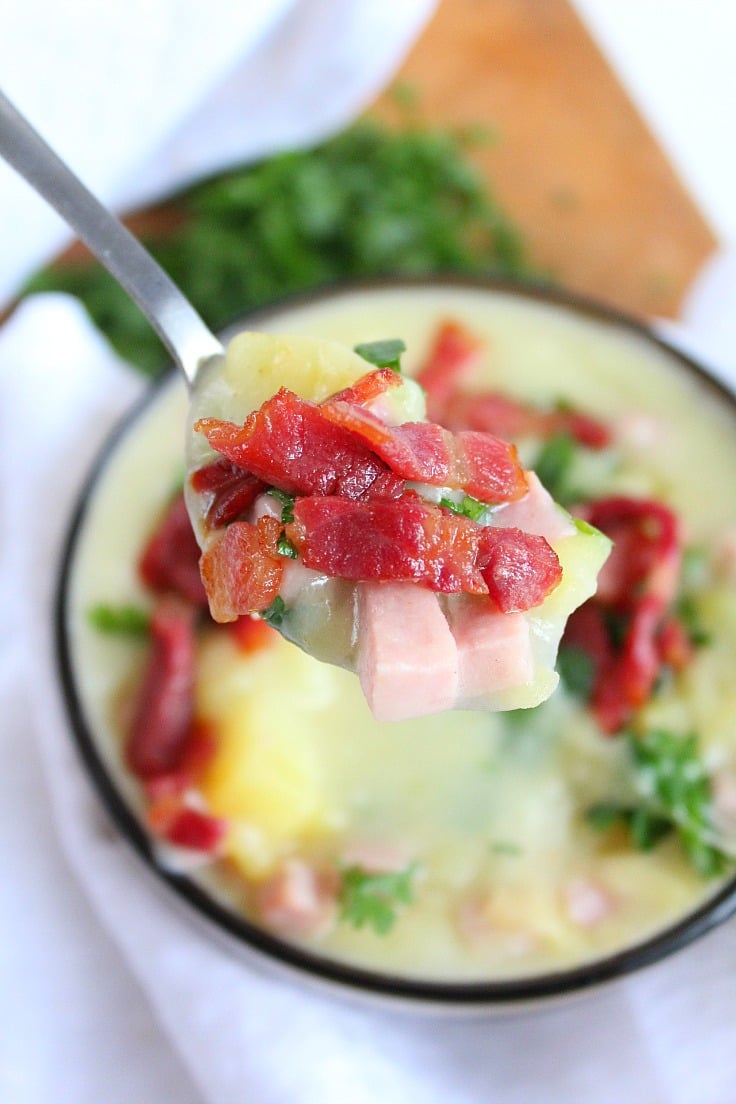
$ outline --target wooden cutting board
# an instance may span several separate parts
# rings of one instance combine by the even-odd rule
[[[441,0],[435,15],[407,59],[398,77],[417,91],[420,118],[439,125],[485,125],[496,138],[476,159],[499,201],[523,233],[531,258],[564,285],[640,315],[676,315],[685,290],[716,244],[716,239],[568,0]],[[385,118],[396,118],[397,108],[390,95],[384,95],[372,110]]]

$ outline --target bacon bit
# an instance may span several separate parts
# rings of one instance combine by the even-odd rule
[[[227,821],[204,812],[182,805],[162,834],[169,843],[179,847],[211,854],[217,851],[227,832],[228,826]]]
[[[249,615],[240,616],[236,621],[230,623],[231,630],[239,650],[247,654],[253,654],[270,646],[279,639],[280,634],[263,619]]]
[[[417,381],[426,391],[428,415],[434,421],[447,425],[444,415],[448,401],[463,378],[471,375],[483,354],[485,343],[457,321],[447,320],[439,326],[426,361],[416,377]]]
[[[201,494],[209,495],[210,499],[205,516],[206,523],[213,528],[221,527],[237,519],[252,505],[256,498],[265,488],[265,484],[227,459],[222,459],[212,463],[197,471],[191,476],[191,484],[194,491]]]
[[[489,434],[463,431],[457,434],[458,452],[458,469],[455,480],[468,494],[485,502],[510,502],[521,498],[528,492],[528,482],[519,462],[516,447]]]
[[[590,877],[577,876],[571,878],[563,888],[563,899],[566,913],[571,922],[577,926],[586,929],[593,928],[606,919],[615,911],[616,901],[606,886]]]
[[[469,430],[491,434],[508,441],[532,435],[544,439],[557,434],[568,434],[581,444],[600,451],[612,442],[611,430],[601,421],[578,410],[566,409],[546,411],[494,391],[468,392],[461,389],[460,384],[471,377],[484,348],[483,342],[458,322],[448,321],[440,325],[426,363],[415,378],[427,392],[428,417],[454,432]]]
[[[520,529],[484,527],[481,534],[479,560],[482,564],[481,573],[488,588],[490,598],[502,613],[521,612],[539,605],[562,580],[562,570],[558,557],[545,538],[524,532]]]
[[[613,549],[599,576],[597,599],[620,609],[631,609],[642,596],[650,594],[657,597],[663,609],[674,600],[681,561],[681,545],[678,519],[670,509],[658,501],[617,496],[595,501],[579,512],[587,521],[607,534],[613,541]]]
[[[402,381],[400,374],[390,368],[386,367],[368,373],[360,378],[355,384],[329,397],[322,405],[343,402],[359,406],[366,405],[387,391],[400,385]]]
[[[138,567],[140,576],[147,587],[158,593],[175,593],[198,608],[206,608],[207,599],[199,573],[199,549],[192,529],[183,494],[178,494],[172,502],[144,548]]]
[[[349,431],[329,420],[319,406],[301,399],[288,389],[283,388],[247,418],[243,426],[206,417],[195,424],[195,430],[203,433],[212,447],[242,469],[289,494],[341,495],[351,499],[375,496],[396,499],[403,491],[404,482],[391,472],[387,465]]]
[[[234,522],[218,535],[203,554],[200,563],[202,577],[209,600],[211,615],[216,622],[230,622],[242,615],[265,610],[278,594],[284,567],[284,558],[277,553],[277,544],[281,531],[281,524],[274,517],[262,516],[255,526],[247,522]]]
[[[154,611],[151,621],[151,650],[139,687],[125,749],[126,764],[139,779],[147,780],[178,769],[191,735],[194,707],[195,639],[193,609],[174,599],[163,599]]]
[[[351,502],[345,499],[316,497],[297,499],[294,509],[294,522],[286,526],[287,534],[298,548],[304,565],[335,577],[357,580],[411,580],[443,593],[490,593],[499,609],[526,609],[537,604],[562,577],[557,556],[544,539],[514,529],[483,527],[468,519],[422,501],[418,496],[406,495],[396,502]]]
[[[684,670],[693,658],[695,649],[686,628],[680,619],[670,613],[662,622],[659,629],[657,640],[661,661],[676,671]]]
[[[515,440],[530,436],[545,439],[558,434],[567,434],[581,444],[595,450],[602,450],[612,443],[612,433],[605,424],[592,416],[579,411],[568,409],[544,411],[496,392],[459,393],[450,397],[442,413],[442,422],[450,429],[456,431],[463,428],[494,434],[505,439]]]
[[[376,500],[362,503],[336,497],[314,497],[297,499],[294,509],[294,522],[286,526],[287,535],[295,544],[305,565],[334,577],[356,580],[412,580],[446,593],[462,592],[487,593],[487,587],[476,565],[481,528],[468,519],[422,501],[418,496],[407,495],[398,501],[386,502]]]
[[[663,665],[673,660],[678,669],[688,661],[692,652],[689,642],[683,647],[684,630],[667,611],[675,597],[681,558],[679,527],[676,516],[660,502],[618,496],[593,502],[584,511],[585,518],[612,538],[615,547],[600,574],[597,594],[572,615],[567,624],[563,644],[578,647],[592,658],[595,671],[591,705],[602,731],[612,734],[620,730],[649,699]],[[613,641],[608,624],[612,617],[621,623],[622,641]]]
[[[427,422],[407,423],[397,426],[389,426],[380,418],[368,411],[345,402],[327,400],[322,407],[326,418],[354,434],[389,466],[394,473],[404,479],[414,480],[440,486],[449,485],[452,458],[451,437],[442,427]]]

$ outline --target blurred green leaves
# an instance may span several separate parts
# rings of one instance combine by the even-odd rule
[[[290,152],[203,181],[174,197],[175,225],[165,236],[144,242],[215,331],[255,308],[290,294],[343,279],[450,272],[519,276],[530,273],[518,233],[497,205],[469,156],[473,136],[411,126],[395,131],[373,122],[361,122],[322,144],[306,150]],[[112,279],[94,263],[50,267],[33,277],[21,293],[56,290],[79,296],[94,321],[125,359],[152,376],[168,362],[165,352],[143,316]]]

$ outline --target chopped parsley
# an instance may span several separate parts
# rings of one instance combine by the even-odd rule
[[[260,617],[269,624],[276,628],[280,627],[287,612],[287,608],[285,603],[281,596],[277,595],[267,609],[261,612]]]
[[[674,612],[684,628],[693,647],[703,647],[711,643],[711,635],[703,626],[699,600],[701,591],[708,581],[708,566],[707,555],[700,547],[690,547],[684,550],[680,579],[680,591],[674,606]]]
[[[281,520],[284,525],[294,521],[294,511],[295,496],[286,493],[274,487],[270,487],[267,492],[282,504],[282,509]]]
[[[539,479],[555,500],[565,505],[579,497],[571,485],[572,470],[578,453],[578,446],[573,437],[564,432],[551,437],[543,444],[536,457],[533,467]]]
[[[557,669],[562,682],[570,694],[584,701],[589,701],[595,683],[596,671],[595,663],[590,654],[578,647],[563,644],[560,647],[557,660]]]
[[[365,360],[377,368],[389,367],[396,372],[401,372],[401,356],[406,350],[406,345],[402,339],[387,339],[356,345],[354,351]]]
[[[109,635],[117,635],[138,638],[145,637],[150,632],[150,616],[147,611],[132,605],[123,605],[117,606],[105,603],[98,603],[88,610],[87,617],[90,624],[100,632]]]
[[[440,498],[440,505],[456,514],[462,515],[476,522],[480,521],[488,511],[492,509],[491,505],[483,502],[469,495],[465,495],[459,502],[447,497]]]
[[[277,541],[277,550],[280,555],[293,559],[298,559],[298,552],[296,547],[290,539],[282,532]]]
[[[643,798],[636,804],[597,804],[587,811],[587,819],[597,829],[606,830],[618,823],[626,825],[636,848],[649,851],[664,835],[674,831],[692,864],[701,875],[708,877],[722,874],[731,860],[714,842],[715,835],[711,817],[712,794],[710,780],[699,756],[696,735],[682,736],[658,729],[640,735],[629,734],[627,738],[633,761],[636,785]]]
[[[416,868],[412,865],[398,873],[371,873],[358,866],[347,867],[343,872],[339,893],[340,919],[359,929],[369,925],[379,935],[387,934],[393,927],[398,917],[397,906],[411,904],[413,900],[413,887],[412,882]]]

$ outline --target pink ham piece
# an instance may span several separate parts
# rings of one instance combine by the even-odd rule
[[[526,618],[520,613],[501,614],[490,607],[490,602],[481,598],[467,597],[453,602],[450,609],[450,624],[457,651],[459,679],[459,699],[463,702],[473,702],[495,692],[522,686],[531,682],[534,671],[534,663],[530,627]]]
[[[364,695],[375,718],[380,721],[396,721],[451,709],[457,701],[459,689],[458,653],[456,643],[434,593],[409,582],[364,584],[358,587],[358,646],[356,668]]]
[[[515,527],[525,532],[543,537],[552,545],[565,538],[574,535],[576,530],[573,520],[567,512],[556,503],[534,472],[527,472],[528,492],[523,498],[498,508],[493,515],[493,523],[506,527]]]
[[[280,934],[291,936],[317,936],[326,932],[334,925],[336,918],[337,886],[335,877],[329,872],[320,871],[302,860],[293,858],[286,860],[271,877],[258,888],[256,895],[256,907],[262,920],[267,927]]]

